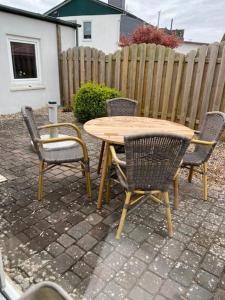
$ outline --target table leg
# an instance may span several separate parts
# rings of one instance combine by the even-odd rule
[[[108,161],[110,153],[109,148],[109,143],[107,142],[105,142],[105,146],[104,153],[103,163],[101,177],[99,191],[98,196],[97,207],[99,210],[102,206],[103,195],[104,191],[105,181],[107,175],[108,167]]]

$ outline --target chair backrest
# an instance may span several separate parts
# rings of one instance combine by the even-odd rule
[[[40,159],[42,159],[42,157],[43,147],[35,141],[37,140],[35,139],[40,139],[40,136],[36,123],[32,108],[28,106],[25,106],[21,108],[21,112],[24,120],[27,127],[32,141],[35,149]]]
[[[190,139],[182,136],[176,135],[157,133],[151,134],[125,136],[126,167],[128,188],[130,191],[139,190],[149,191],[154,190],[167,191],[169,185],[172,181],[175,174],[190,143]]]
[[[108,116],[135,116],[137,107],[137,101],[125,98],[115,98],[106,101],[107,113]]]
[[[201,140],[218,142],[218,141],[222,134],[225,128],[225,115],[224,113],[215,111],[216,112],[210,112],[206,113],[202,126],[200,128],[199,139]],[[195,150],[195,152],[198,152],[201,157],[203,161],[207,161],[209,158],[215,146],[216,145],[210,146],[196,145]]]

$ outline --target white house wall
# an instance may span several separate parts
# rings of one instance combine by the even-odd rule
[[[96,48],[106,53],[106,54],[114,52],[118,49],[118,45],[120,34],[120,23],[121,15],[114,14],[112,15],[99,15],[77,16],[61,17],[61,19],[68,21],[77,21],[77,23],[83,25],[83,22],[88,21],[92,22],[92,40],[83,40],[83,27],[79,28],[79,46],[87,46]]]
[[[56,24],[30,18],[3,12],[0,12],[0,114],[7,114],[19,112],[21,110],[21,106],[26,105],[32,106],[34,108],[40,108],[46,105],[48,101],[56,101],[60,103],[59,81],[58,62]],[[27,85],[18,89],[12,82],[10,70],[10,59],[11,59],[7,41],[8,39],[8,35],[12,35],[20,37],[39,39],[40,49],[41,84],[37,86],[33,85],[29,87]],[[71,39],[74,44],[74,30],[70,28],[68,30],[62,26],[62,31],[67,33],[67,39]],[[72,43],[66,43],[62,41],[63,47],[72,46]]]
[[[199,43],[194,44],[192,43],[184,42],[184,43],[179,46],[180,47],[175,48],[175,51],[181,53],[186,54],[190,52],[192,50],[196,50],[202,46],[202,44],[197,44]]]
[[[62,51],[66,50],[70,48],[72,48],[76,46],[76,40],[75,29],[70,27],[62,26],[60,24],[61,32],[61,43]]]

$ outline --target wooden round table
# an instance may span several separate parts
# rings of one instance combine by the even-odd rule
[[[101,208],[102,204],[102,200],[104,188],[105,179],[107,174],[107,169],[110,152],[109,147],[110,144],[124,144],[124,136],[129,135],[135,134],[152,133],[168,133],[181,135],[192,139],[194,132],[193,130],[183,125],[169,121],[165,120],[142,117],[124,116],[118,116],[114,117],[106,117],[95,119],[89,121],[84,124],[84,130],[92,136],[105,141],[105,147],[103,165],[99,191],[98,198],[98,208]]]

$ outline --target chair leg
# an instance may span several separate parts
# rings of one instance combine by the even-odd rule
[[[80,164],[81,168],[82,176],[85,176],[85,168],[82,162]]]
[[[85,173],[86,181],[86,188],[88,196],[90,199],[90,201],[92,196],[91,183],[90,172],[88,171],[83,172]]]
[[[97,174],[100,174],[101,169],[102,165],[103,155],[105,146],[105,142],[103,140],[101,147],[101,149],[99,159],[97,171]]]
[[[174,178],[173,182],[174,186],[174,208],[177,209],[179,208],[179,177],[178,175]]]
[[[173,235],[173,229],[172,220],[170,206],[169,200],[169,196],[168,192],[163,192],[163,196],[166,208],[166,215],[167,225],[168,233],[169,237],[172,237]]]
[[[126,197],[124,205],[122,212],[122,213],[118,229],[117,228],[116,239],[120,239],[121,235],[124,225],[127,212],[127,210],[129,206],[130,201],[132,193],[130,192],[126,192]]]
[[[208,195],[208,178],[207,174],[208,164],[206,163],[204,163],[202,167],[203,169],[202,182],[203,180],[203,198],[206,202]]]
[[[44,167],[44,161],[40,161],[39,164],[39,170],[38,185],[38,200],[40,201],[42,200],[43,192],[43,183]]]
[[[191,166],[189,172],[188,178],[188,182],[191,183],[193,175],[194,170],[194,166]]]

